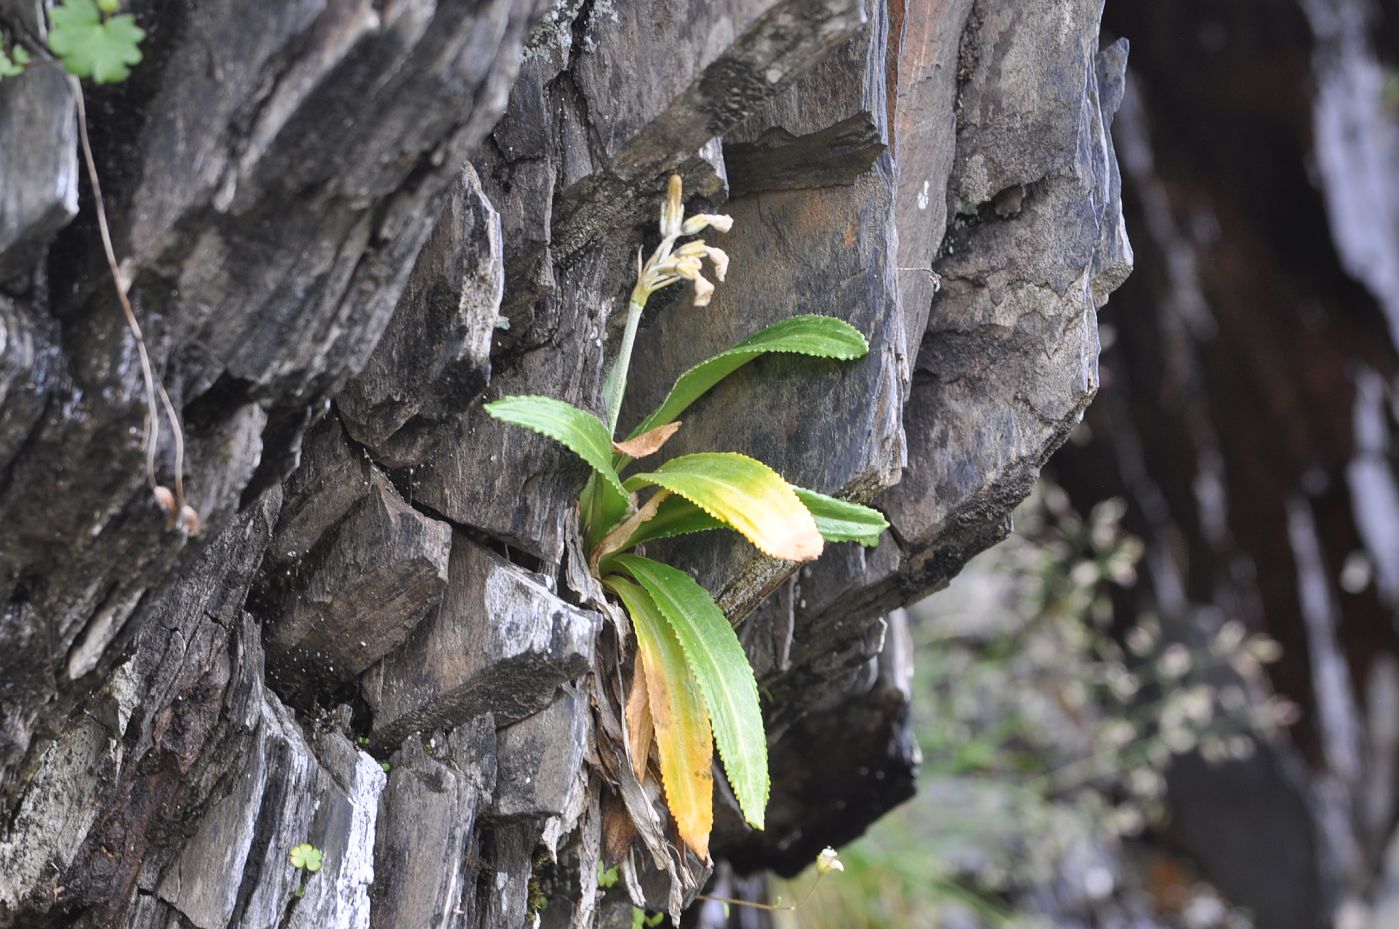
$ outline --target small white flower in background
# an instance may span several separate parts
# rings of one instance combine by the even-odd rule
[[[839,860],[837,851],[828,846],[821,851],[816,860],[816,867],[818,874],[823,875],[835,871],[844,871],[843,863]]]
[[[1169,680],[1182,677],[1190,671],[1193,663],[1190,653],[1182,644],[1175,643],[1165,649],[1157,661],[1157,669],[1161,676]]]

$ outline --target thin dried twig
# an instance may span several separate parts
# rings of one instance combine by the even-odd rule
[[[186,507],[183,480],[183,436],[175,410],[162,384],[159,390],[175,441],[175,494],[171,503],[169,491],[159,484],[156,475],[156,458],[160,437],[159,414],[156,404],[156,386],[146,344],[137,318],[127,296],[127,290],[114,251],[102,193],[88,132],[84,95],[79,80],[71,75],[69,79],[75,96],[80,146],[93,197],[100,236],[112,281],[129,330],[137,346],[147,409],[143,438],[146,477],[157,502],[170,518],[172,525],[177,518],[189,523],[183,512]]]

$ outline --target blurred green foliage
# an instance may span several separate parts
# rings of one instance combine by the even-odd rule
[[[1260,663],[1277,657],[1276,643],[1246,634],[1240,623],[1204,615],[1190,636],[1165,636],[1155,616],[1136,616],[1124,627],[1122,620],[1143,548],[1122,530],[1123,504],[1109,500],[1083,518],[1055,486],[1044,482],[1016,515],[1017,530],[1007,541],[974,560],[948,590],[910,610],[915,643],[914,723],[924,756],[918,795],[841,852],[847,872],[825,883],[810,904],[777,919],[783,929],[1034,927],[1050,925],[1031,902],[1037,894],[1107,900],[1120,890],[1110,851],[1164,816],[1165,770],[1173,754],[1198,751],[1210,762],[1246,757],[1292,710],[1267,694]],[[805,875],[772,891],[791,898],[812,879]]]

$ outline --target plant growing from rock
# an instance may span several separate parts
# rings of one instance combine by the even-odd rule
[[[298,886],[295,892],[295,896],[300,897],[304,895],[307,879],[321,869],[323,862],[323,851],[307,842],[292,848],[289,854],[289,859],[292,866],[302,873]]]
[[[715,744],[744,818],[761,829],[769,791],[766,745],[755,677],[733,628],[708,591],[685,572],[637,553],[643,543],[719,528],[735,529],[767,556],[800,563],[818,557],[825,541],[854,541],[874,546],[888,524],[876,510],[792,486],[767,465],[739,453],[718,451],[679,456],[649,470],[626,474],[635,461],[656,454],[680,426],[679,415],[714,386],[751,360],[768,353],[789,353],[850,362],[868,353],[866,338],[842,319],[808,314],[781,321],[681,373],[661,405],[618,440],[617,430],[638,323],[652,293],[683,280],[693,284],[695,307],[706,306],[715,288],[705,276],[706,261],[716,280],[723,282],[729,261],[724,252],[698,239],[677,243],[710,229],[727,233],[733,222],[727,215],[701,214],[684,218],[681,179],[673,175],[660,214],[661,243],[638,269],[620,349],[603,387],[608,419],[543,396],[510,396],[485,405],[493,417],[535,430],[564,444],[593,469],[580,499],[581,526],[591,571],[630,615],[637,653],[624,713],[627,758],[637,779],[644,783],[654,745],[667,804],[684,844],[706,859],[712,822],[712,764]]]

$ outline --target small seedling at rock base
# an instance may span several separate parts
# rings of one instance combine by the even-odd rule
[[[658,926],[665,916],[664,912],[657,912],[648,916],[644,910],[638,907],[633,907],[631,929],[647,929]]]
[[[116,14],[120,4],[114,0],[62,0],[50,13],[49,46],[70,73],[79,78],[90,78],[97,83],[114,83],[127,79],[130,67],[140,62],[142,57],[139,47],[145,36],[130,14]]]
[[[825,541],[856,541],[874,547],[888,524],[876,510],[789,485],[776,471],[751,457],[731,452],[689,453],[624,479],[623,472],[637,459],[657,453],[680,426],[679,416],[725,377],[765,353],[785,353],[851,362],[869,352],[865,338],[842,319],[807,314],[776,323],[682,373],[660,406],[618,441],[617,429],[637,327],[650,295],[682,280],[693,284],[695,306],[707,305],[716,288],[704,275],[707,263],[717,281],[725,280],[729,256],[699,239],[677,245],[678,240],[710,229],[726,233],[733,224],[729,216],[702,214],[684,218],[681,179],[673,175],[660,214],[661,242],[647,261],[638,265],[620,350],[603,386],[608,421],[558,400],[539,396],[509,396],[485,405],[486,411],[500,420],[528,427],[562,443],[593,469],[580,501],[581,525],[591,571],[630,614],[637,655],[625,711],[625,749],[634,778],[644,783],[654,745],[668,806],[684,844],[705,859],[712,825],[713,761],[715,744],[745,820],[762,829],[769,790],[766,744],[755,677],[732,625],[703,587],[683,571],[632,552],[641,543],[719,528],[735,529],[766,555],[789,561],[809,561],[820,555]]]

